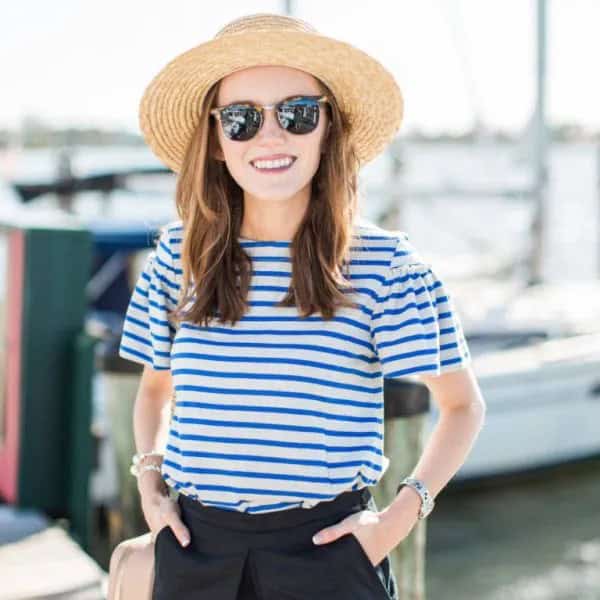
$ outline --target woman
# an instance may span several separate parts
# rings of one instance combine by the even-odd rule
[[[156,540],[153,598],[193,598],[228,599],[399,598],[387,555],[432,508],[434,498],[463,463],[481,425],[484,405],[470,367],[470,357],[459,319],[439,277],[422,259],[403,232],[390,232],[360,221],[356,215],[357,169],[383,150],[401,125],[402,96],[392,77],[377,61],[348,44],[321,36],[308,23],[287,17],[259,13],[229,23],[215,38],[173,59],[149,85],[141,102],[141,130],[154,153],[178,174],[176,204],[180,220],[165,227],[138,280],[126,316],[119,355],[145,365],[134,412],[136,467],[143,511]],[[383,377],[417,376],[432,390],[443,415],[419,463],[389,506],[378,511],[366,486],[377,484],[390,462],[383,454]],[[177,393],[170,427],[161,412],[172,388]],[[165,455],[155,450],[169,429]]]

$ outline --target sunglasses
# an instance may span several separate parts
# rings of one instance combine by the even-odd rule
[[[235,141],[246,141],[252,139],[264,123],[264,110],[275,110],[279,127],[293,134],[302,135],[310,133],[318,127],[321,103],[329,102],[327,96],[293,96],[284,99],[278,103],[269,105],[260,105],[248,102],[234,103],[224,106],[213,108],[210,112],[221,124],[224,135],[229,139]]]

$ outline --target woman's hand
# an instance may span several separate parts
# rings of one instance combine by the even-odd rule
[[[181,545],[186,547],[190,541],[189,531],[181,519],[181,512],[178,503],[169,497],[164,483],[156,471],[148,471],[143,473],[138,484],[140,492],[142,510],[147,523],[151,531],[151,537],[153,541],[163,527],[170,527]]]
[[[323,544],[332,542],[344,535],[354,535],[369,558],[373,566],[379,564],[409,533],[416,521],[411,515],[407,515],[407,521],[404,535],[399,539],[390,535],[390,530],[384,517],[385,511],[377,512],[369,510],[365,510],[350,515],[341,521],[314,534],[319,536],[317,540],[313,537],[314,543]]]

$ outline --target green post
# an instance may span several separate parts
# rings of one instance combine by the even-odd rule
[[[94,367],[94,351],[97,340],[82,331],[73,342],[72,379],[67,399],[69,404],[68,418],[69,428],[69,447],[67,473],[68,512],[71,526],[70,533],[89,555],[92,551],[92,510],[90,494],[90,477],[94,464],[94,442],[91,429],[92,417],[92,379]]]

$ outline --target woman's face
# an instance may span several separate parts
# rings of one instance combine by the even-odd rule
[[[266,110],[263,114],[264,120],[262,126],[252,139],[245,141],[231,141],[223,133],[220,123],[216,123],[220,147],[219,158],[225,161],[228,171],[244,192],[245,197],[267,200],[280,201],[310,196],[310,183],[318,168],[325,136],[329,123],[325,105],[321,104],[320,118],[317,128],[310,133],[299,135],[290,133],[279,126],[274,110]],[[222,79],[216,101],[217,105],[221,106],[240,101],[252,101],[261,105],[277,103],[287,97],[295,95],[322,95],[321,90],[316,79],[308,73],[292,68],[276,66],[262,66],[249,68],[230,74]],[[289,168],[280,172],[261,171],[251,163],[256,160],[277,155],[295,157],[294,163]]]

